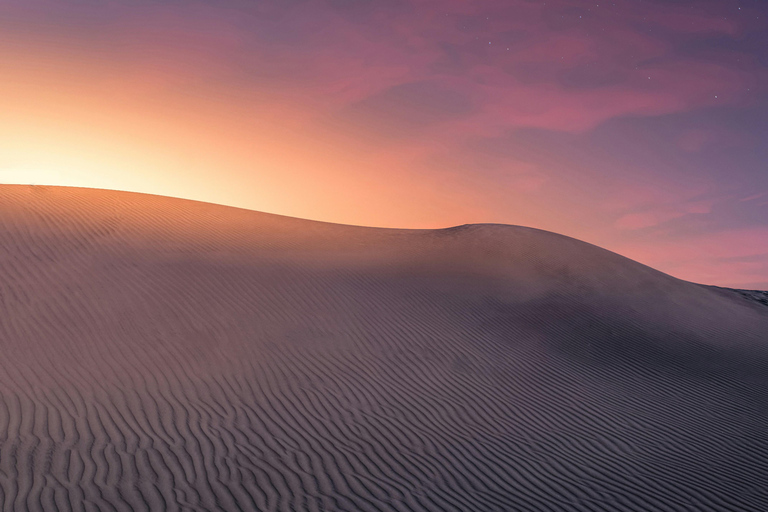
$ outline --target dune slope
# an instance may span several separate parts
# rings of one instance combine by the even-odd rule
[[[681,281],[587,243],[539,230],[504,225],[472,225],[440,230],[389,230],[326,224],[170,198],[126,193],[50,187],[0,186],[0,501],[3,511],[73,510],[466,511],[561,510],[768,511],[768,307],[738,292]]]

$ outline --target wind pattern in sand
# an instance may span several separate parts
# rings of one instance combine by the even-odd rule
[[[683,282],[589,244],[539,230],[501,225],[473,225],[441,230],[391,230],[332,225],[162,197],[81,189],[3,186],[0,190],[0,499],[3,511],[159,511],[163,510],[364,511],[768,511],[768,307],[737,292]]]

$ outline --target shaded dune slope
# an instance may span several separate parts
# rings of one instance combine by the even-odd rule
[[[440,230],[389,230],[327,224],[149,195],[51,187],[0,186],[0,502],[3,511],[44,510],[497,511],[530,510],[768,511],[768,307],[734,291],[684,282],[587,243],[539,230],[501,225],[472,225]]]

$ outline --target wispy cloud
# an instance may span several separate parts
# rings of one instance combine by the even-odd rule
[[[586,3],[576,0],[477,0],[396,0],[385,2],[334,0],[285,0],[170,3],[158,0],[135,2],[79,2],[72,0],[6,0],[0,4],[0,108],[13,109],[26,123],[43,122],[34,105],[47,105],[48,118],[73,118],[112,141],[121,133],[160,134],[163,151],[183,153],[208,151],[199,161],[216,162],[215,178],[262,187],[252,195],[268,204],[325,205],[286,212],[339,221],[400,225],[410,219],[418,227],[487,220],[544,227],[616,248],[629,247],[640,260],[647,254],[663,270],[682,269],[683,253],[670,260],[640,250],[638,244],[674,248],[662,241],[693,236],[722,240],[724,233],[767,226],[763,191],[768,189],[764,164],[768,156],[768,37],[765,30],[768,7],[716,0]],[[196,134],[173,149],[170,134]],[[345,198],[346,212],[326,196],[336,192]],[[108,135],[104,118],[120,127]],[[0,126],[0,130],[18,137],[18,128]],[[77,110],[84,104],[100,105],[84,113]],[[743,243],[758,246],[758,239],[746,237]],[[250,195],[238,187],[238,201]],[[325,191],[312,199],[311,187]],[[36,147],[33,139],[17,146]]]

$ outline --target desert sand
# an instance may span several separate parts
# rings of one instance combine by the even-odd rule
[[[3,511],[263,510],[268,511],[762,511],[768,511],[768,306],[737,291],[684,282],[591,244],[541,230],[505,225],[469,225],[437,230],[394,230],[335,225],[165,197],[99,190],[0,185],[0,501]]]

